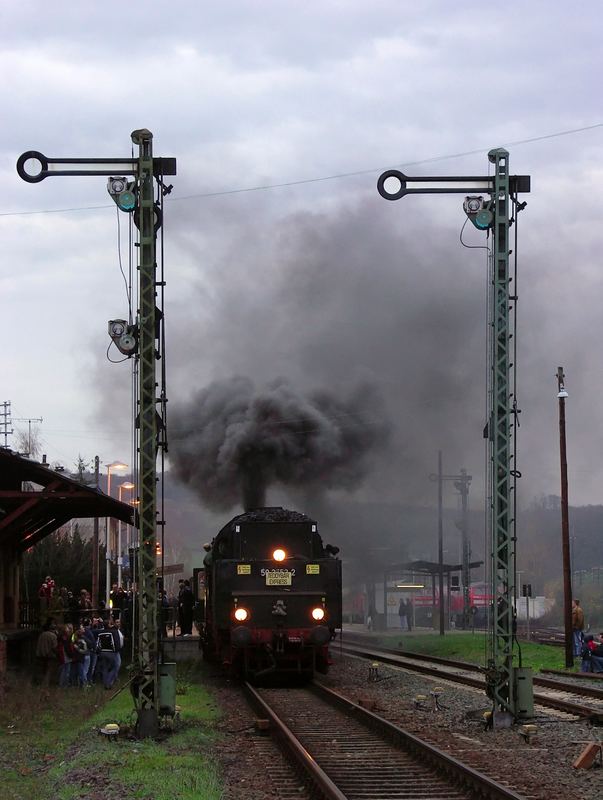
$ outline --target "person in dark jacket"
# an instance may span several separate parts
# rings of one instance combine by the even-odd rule
[[[89,686],[91,685],[96,665],[97,656],[96,651],[96,638],[92,626],[92,622],[90,618],[84,618],[82,623],[83,631],[83,636],[87,645],[89,657],[87,665],[87,671],[84,677],[84,685]]]
[[[34,683],[48,688],[52,676],[56,674],[57,662],[57,626],[54,618],[49,618],[45,624],[39,637],[36,645]]]
[[[573,640],[574,656],[581,656],[584,640],[584,624],[585,622],[584,613],[579,600],[575,599],[572,602],[572,626]]]
[[[160,621],[160,636],[165,639],[168,635],[167,629],[167,625],[169,614],[170,605],[166,590],[161,590],[161,602],[159,611]]]
[[[96,683],[97,678],[101,679],[102,675],[102,665],[99,658],[98,639],[98,634],[104,630],[104,624],[102,618],[99,617],[92,620],[90,627],[90,632],[94,641],[92,646],[90,663],[88,675],[88,682],[90,686]]]
[[[81,688],[85,688],[88,684],[87,678],[90,662],[90,654],[89,645],[86,637],[84,625],[80,624],[76,630],[72,639],[76,656],[77,669],[76,672],[75,684]]]
[[[102,663],[102,668],[103,684],[106,689],[111,689],[117,679],[121,664],[121,652],[123,648],[124,638],[119,628],[120,626],[119,620],[114,620],[110,617],[107,628],[98,633],[97,650]]]
[[[603,673],[603,644],[594,641],[594,637],[589,634],[584,637],[584,643],[582,653],[581,672],[588,672]]]
[[[413,617],[413,605],[412,601],[409,597],[406,602],[406,616],[407,628],[409,632],[412,631]]]
[[[59,630],[58,639],[57,654],[60,667],[59,676],[59,686],[64,689],[70,685],[71,666],[75,656],[75,650],[72,642],[73,626],[70,624],[65,624]]]
[[[179,593],[179,614],[181,622],[181,636],[188,636],[192,634],[194,596],[191,589],[189,580],[184,580]]]

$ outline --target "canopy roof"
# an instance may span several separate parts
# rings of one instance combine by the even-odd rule
[[[390,566],[387,570],[388,575],[401,571],[406,572],[415,572],[421,574],[438,575],[440,570],[439,562],[419,560]],[[444,563],[442,566],[442,572],[445,574],[462,571],[462,564],[448,564]],[[476,561],[468,564],[469,569],[476,569],[484,563],[483,561]]]
[[[18,455],[5,448],[0,448],[0,546],[11,546],[23,551],[29,548],[70,520],[77,518],[112,517],[129,524],[135,524],[135,512],[132,506],[109,497],[97,489],[87,487],[47,465],[38,463]]]

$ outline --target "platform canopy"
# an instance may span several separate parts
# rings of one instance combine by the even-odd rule
[[[438,562],[434,562],[419,560],[390,566],[387,571],[387,575],[399,572],[413,572],[421,574],[438,575],[440,570],[440,566]],[[461,571],[463,564],[452,564],[442,563],[442,573],[447,574]],[[476,561],[468,564],[469,569],[476,569],[485,563],[482,561]]]
[[[135,511],[132,506],[109,497],[97,489],[88,487],[45,464],[38,463],[18,455],[8,449],[0,448],[0,547],[8,546],[20,551],[26,550],[70,520],[78,518],[112,517],[128,524],[135,524]]]

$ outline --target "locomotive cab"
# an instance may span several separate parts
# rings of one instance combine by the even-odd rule
[[[203,639],[204,654],[217,657],[232,670],[253,677],[272,672],[292,672],[312,675],[315,670],[326,672],[329,664],[328,644],[341,624],[341,561],[336,557],[337,548],[323,545],[316,522],[304,515],[277,507],[246,512],[228,523],[213,540],[211,552],[205,559],[207,603]]]

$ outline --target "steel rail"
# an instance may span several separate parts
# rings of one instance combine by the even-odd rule
[[[418,761],[439,776],[439,780],[446,780],[458,788],[484,800],[524,800],[523,796],[504,786],[434,746],[334,691],[316,682],[307,689],[324,702],[337,709],[352,719],[375,732],[381,740],[385,740]],[[298,769],[302,770],[322,797],[332,800],[348,800],[348,796],[341,791],[269,704],[254,687],[247,683],[244,687],[248,700],[255,710],[270,720],[271,729],[280,743],[295,762]],[[321,720],[317,717],[317,728]]]
[[[282,746],[289,754],[299,768],[326,800],[348,800],[345,796],[322,769],[285,724],[264,700],[253,686],[246,682],[243,687],[248,700],[254,709],[268,718],[271,724],[271,729]]]
[[[355,703],[339,693],[315,681],[311,689],[332,704],[352,715],[367,725],[401,746],[407,751],[420,757],[420,761],[429,763],[439,772],[475,792],[481,797],[491,800],[523,800],[522,796],[502,785],[443,751],[369,710]]]
[[[410,651],[384,647],[376,647],[375,649],[383,652],[408,658],[415,660],[433,663],[474,672],[483,672],[483,667],[473,663],[444,658]],[[603,690],[595,687],[583,687],[540,676],[534,676],[532,684],[573,694],[591,697],[595,699],[603,700]],[[594,673],[575,673],[570,677],[582,679],[587,678],[602,679],[603,675],[598,675]],[[540,670],[544,672],[568,677],[566,672],[551,670]],[[348,642],[353,646],[360,642]]]
[[[402,660],[410,656],[394,655],[388,655],[386,651],[379,648],[374,648],[370,650],[357,649],[352,645],[342,645],[340,649],[344,652],[366,659],[378,659],[383,663],[408,669],[466,685],[478,689],[485,690],[486,683],[484,679],[473,678],[469,676],[447,672],[437,667],[430,667],[425,664],[411,664]],[[581,717],[590,717],[598,713],[596,709],[538,693],[534,693],[534,701],[543,706]],[[555,686],[560,691],[565,691],[561,686]]]
[[[578,672],[576,673],[572,673],[570,677],[582,680],[592,680],[599,681],[603,680],[603,673],[598,673]],[[565,670],[547,669],[541,669],[540,672],[544,674],[551,674],[563,676],[567,676],[568,674]]]

